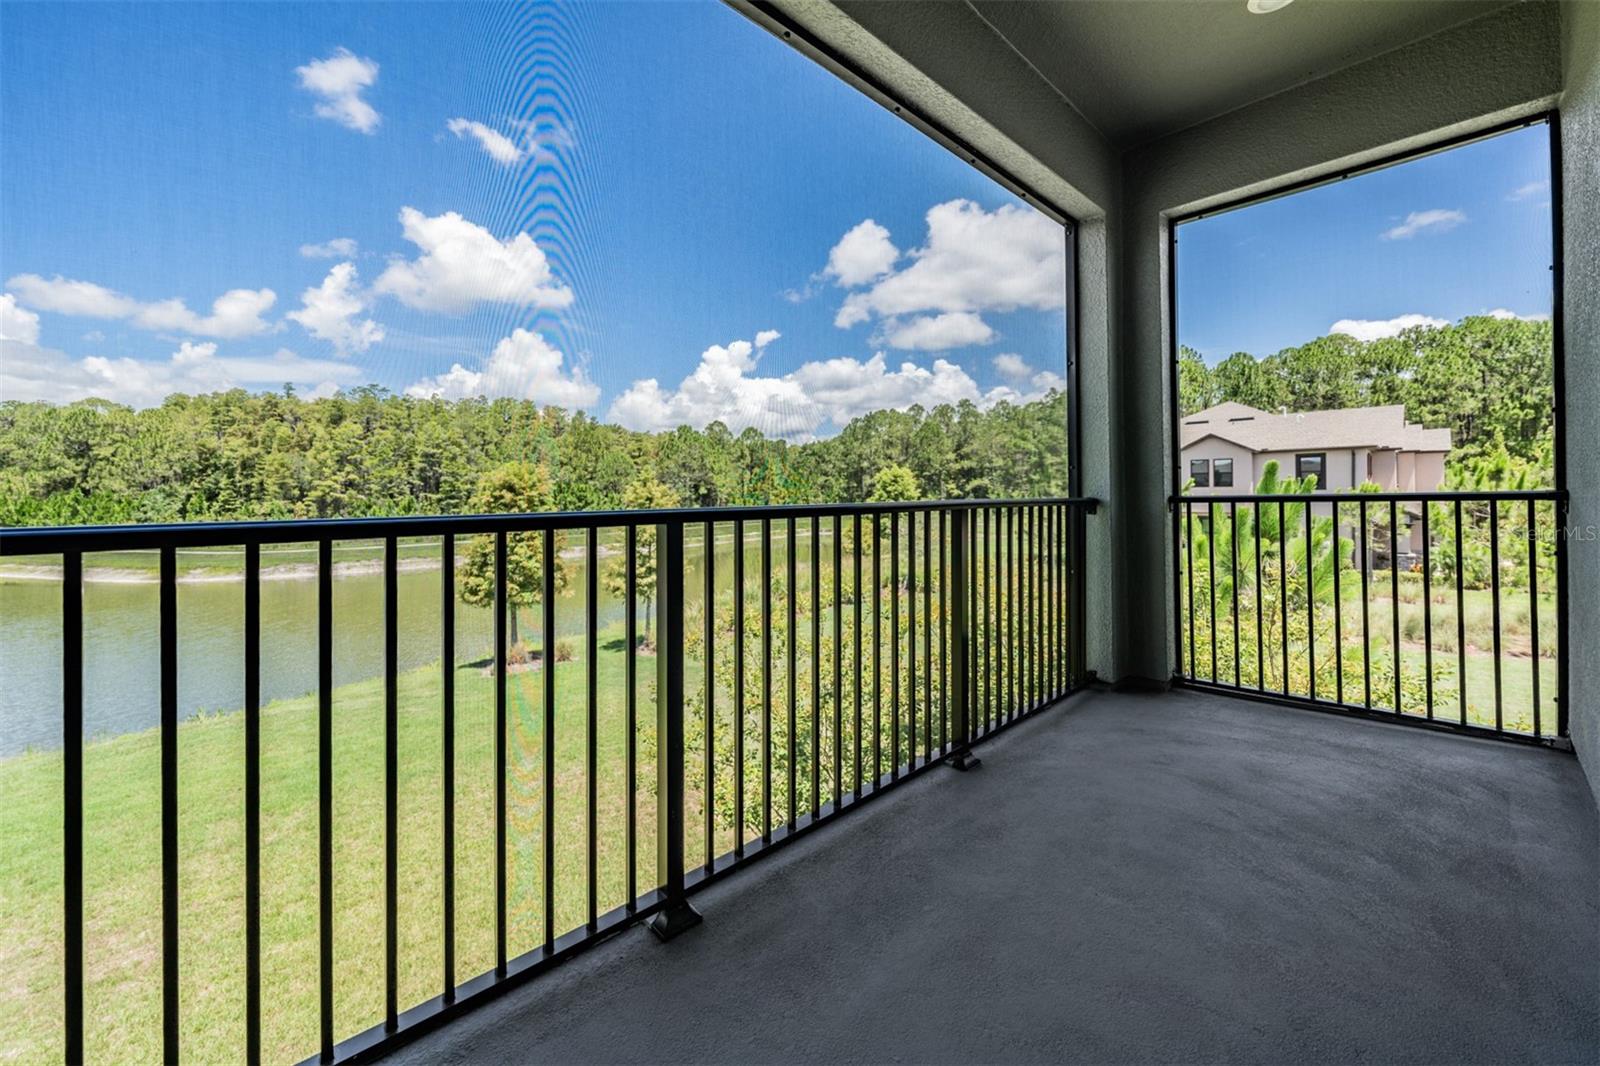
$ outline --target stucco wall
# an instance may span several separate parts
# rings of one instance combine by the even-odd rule
[[[1562,309],[1566,359],[1567,479],[1571,494],[1568,549],[1571,659],[1569,664],[1570,726],[1574,745],[1600,804],[1600,657],[1595,651],[1600,627],[1600,542],[1592,538],[1600,528],[1600,4],[1591,1],[1562,4],[1563,55],[1566,90],[1561,100],[1562,198],[1564,217],[1564,299]]]
[[[1213,484],[1208,488],[1196,488],[1191,491],[1196,495],[1249,492],[1254,485],[1254,455],[1250,450],[1219,438],[1204,438],[1183,450],[1181,460],[1182,475],[1186,480],[1190,474],[1190,461],[1196,459],[1232,459],[1234,467],[1233,487],[1219,488]]]
[[[1112,491],[1124,501],[1116,593],[1130,605],[1118,634],[1120,669],[1151,678],[1169,677],[1176,659],[1169,619],[1173,610],[1171,582],[1150,581],[1149,574],[1169,573],[1171,523],[1163,499],[1172,489],[1169,448],[1171,415],[1167,393],[1168,328],[1166,219],[1294,182],[1323,175],[1549,108],[1561,90],[1561,24],[1555,4],[1531,3],[1509,7],[1191,128],[1128,154],[1123,161],[1124,244],[1120,392],[1128,401]]]

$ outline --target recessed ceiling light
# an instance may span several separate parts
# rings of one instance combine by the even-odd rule
[[[1269,14],[1288,6],[1294,0],[1247,0],[1247,10],[1254,14]]]

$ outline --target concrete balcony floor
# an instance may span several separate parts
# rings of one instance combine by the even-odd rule
[[[663,946],[639,927],[397,1053],[400,1062],[776,1062],[780,1061],[943,1062],[1594,1062],[1600,1054],[1600,829],[1577,762],[1569,755],[1186,692],[1156,696],[1088,693],[984,745],[978,772],[934,772],[695,897],[706,924]]]

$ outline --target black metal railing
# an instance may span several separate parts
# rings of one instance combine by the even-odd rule
[[[316,1035],[297,1050],[323,1062],[369,1059],[639,920],[667,938],[699,920],[687,901],[691,892],[944,760],[969,765],[971,744],[1073,692],[1085,682],[1082,577],[1084,522],[1094,500],[1050,499],[114,527],[0,530],[0,557],[59,556],[61,571],[62,986],[65,1059],[80,1062],[86,1051],[85,963],[96,955],[85,926],[85,568],[99,552],[151,551],[158,555],[160,868],[160,979],[160,1055],[169,1062],[197,1052],[179,1037],[196,1029],[180,990],[180,778],[190,767],[179,759],[179,551],[224,546],[242,549],[243,807],[243,1052],[249,1062],[282,1056],[282,1046],[263,1044],[263,957],[275,949],[263,919],[262,719],[262,547],[311,544],[315,561],[315,849]],[[382,728],[357,743],[382,750],[382,954],[365,928],[358,956],[383,974],[382,1007],[361,1018],[335,986],[362,963],[335,956],[335,546],[367,541],[382,575]],[[402,833],[409,834],[398,749],[402,710],[400,556],[413,558],[419,537],[439,576],[437,672],[439,849],[425,874],[441,891],[434,995],[417,1001],[399,977],[407,962],[397,917],[415,869],[402,872]],[[457,801],[466,785],[456,755],[467,719],[458,714],[458,678],[492,678],[493,912],[493,966],[460,979]],[[460,600],[475,572],[492,612],[487,665],[471,674],[458,665]],[[537,683],[514,681],[528,651],[513,638],[522,609],[537,607]],[[562,647],[557,598],[582,599],[582,653]],[[624,867],[620,905],[607,907],[601,867]],[[622,719],[620,753],[599,743],[602,715]],[[512,864],[536,887],[513,915]],[[600,618],[604,567],[621,618]],[[621,771],[620,815],[598,792]],[[568,764],[570,730],[581,731],[581,758]],[[654,687],[644,686],[640,660],[654,659]],[[621,629],[620,647],[599,637],[608,627]],[[141,1019],[120,1017],[118,1040]],[[566,569],[582,565],[582,581],[566,583]]]
[[[1512,738],[1558,743],[1567,736],[1564,492],[1552,491],[1394,493],[1380,492],[1191,495],[1174,498],[1176,638],[1181,683]]]

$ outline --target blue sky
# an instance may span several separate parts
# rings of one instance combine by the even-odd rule
[[[8,4],[0,40],[0,281],[0,399],[72,400],[93,394],[144,407],[175,391],[282,387],[317,393],[370,382],[420,395],[514,395],[577,408],[645,430],[712,420],[798,439],[824,435],[875,407],[1030,398],[1059,383],[1066,338],[1062,231],[969,166],[718,2],[695,3],[489,6],[440,4]],[[1549,313],[1547,131],[1538,127],[1181,229],[1179,338],[1214,360],[1242,348],[1262,355],[1325,333],[1337,322],[1376,336],[1413,316],[1441,322],[1488,311]]]
[[[1470,315],[1498,312],[1524,317],[1549,316],[1552,305],[1548,126],[1541,124],[1304,192],[1182,225],[1178,232],[1179,340],[1213,363],[1239,350],[1262,357],[1330,332],[1337,323],[1361,339],[1392,334],[1405,324],[1425,319],[1453,322]]]
[[[146,406],[173,389],[274,388],[291,379],[302,392],[371,382],[420,394],[530,396],[650,429],[715,418],[797,438],[827,434],[866,409],[969,398],[981,403],[1037,395],[1057,382],[1064,362],[1063,233],[1006,191],[723,5],[703,3],[499,7],[484,5],[8,5],[0,52],[0,104],[7,118],[0,167],[0,278],[5,279],[0,399],[70,400],[92,394]]]

